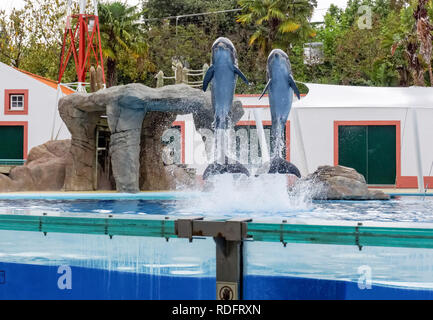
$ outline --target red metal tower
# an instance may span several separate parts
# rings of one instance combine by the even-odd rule
[[[63,41],[59,71],[58,83],[60,84],[71,56],[73,55],[78,82],[77,92],[85,92],[86,76],[92,64],[96,67],[100,65],[102,69],[102,75],[104,87],[106,83],[102,51],[98,12],[97,4],[97,0],[93,0],[94,14],[86,14],[85,11],[87,0],[80,0],[79,6],[80,14],[71,14],[72,6],[72,0],[68,0],[67,19]],[[74,26],[71,25],[74,21]]]

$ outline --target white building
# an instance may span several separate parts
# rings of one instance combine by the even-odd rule
[[[25,160],[31,148],[44,143],[52,139],[70,139],[70,134],[59,115],[57,107],[57,99],[63,95],[71,94],[73,91],[65,87],[61,86],[61,94],[57,89],[57,82],[0,63],[0,101],[3,101],[3,106],[0,110],[0,160]]]
[[[404,88],[360,87],[308,84],[309,93],[299,101],[295,99],[286,128],[286,158],[297,166],[303,175],[313,172],[321,165],[335,165],[339,164],[355,168],[364,175],[368,183],[373,186],[391,186],[399,188],[418,188],[417,176],[422,176],[426,187],[433,188],[433,88],[414,87]],[[247,157],[257,158],[259,141],[256,133],[255,113],[261,117],[269,146],[270,111],[268,97],[258,100],[259,95],[237,95],[244,105],[245,113],[235,127],[236,147],[235,157],[245,164],[245,159],[253,167],[261,166],[261,161],[252,164]],[[201,156],[204,149],[200,134],[195,133],[192,116],[179,116],[176,120],[177,125],[181,130],[182,157],[184,163],[196,168],[200,175],[209,161]],[[240,146],[250,154],[246,157],[242,152]]]

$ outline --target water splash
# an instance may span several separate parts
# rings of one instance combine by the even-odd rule
[[[291,188],[288,187],[288,179],[286,175],[269,175],[267,174],[256,177],[237,176],[232,174],[224,174],[210,177],[207,183],[205,192],[189,201],[177,201],[175,210],[182,214],[216,215],[221,216],[246,215],[253,217],[273,216],[277,214],[281,216],[290,216],[298,212],[309,211],[313,209],[312,199],[317,191],[317,187],[310,182],[300,180]]]

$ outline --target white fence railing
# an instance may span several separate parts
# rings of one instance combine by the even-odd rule
[[[166,76],[162,70],[157,73],[155,77],[157,79],[156,86],[157,88],[161,87],[165,85],[165,80],[174,80],[174,83],[177,84],[183,83],[188,85],[192,87],[198,88],[202,87],[203,78],[209,68],[209,65],[205,63],[201,70],[197,70],[189,69],[185,67],[179,62],[177,62],[176,65],[171,66],[175,76]]]

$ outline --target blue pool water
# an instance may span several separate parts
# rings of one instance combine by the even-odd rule
[[[215,299],[215,245],[212,239],[196,239],[191,243],[186,239],[170,239],[138,237],[90,235],[15,231],[0,231],[0,299]],[[289,244],[285,247],[280,243],[246,241],[244,247],[245,258],[244,269],[244,299],[433,299],[433,250],[412,248],[364,247],[361,251],[355,246],[308,244]],[[224,206],[225,197],[215,197],[213,202],[194,197],[166,197],[157,199],[103,200],[60,200],[26,199],[0,200],[0,213],[16,214],[71,213],[79,216],[84,213],[97,215],[109,213],[143,215],[153,214],[179,216],[200,214],[215,217],[248,216],[257,219],[270,219],[287,217],[328,221],[368,221],[426,223],[433,222],[433,198],[406,197],[389,201],[356,201],[352,202],[303,200],[292,199],[288,202],[279,202],[273,207],[265,207],[259,204],[240,206],[236,199],[228,199],[229,206]],[[70,266],[72,289],[59,289],[58,282],[60,277],[59,266]],[[258,199],[269,205],[269,199]],[[369,285],[364,285],[365,274]]]
[[[280,206],[264,212],[261,207],[247,208],[236,206],[211,208],[212,202],[206,202],[206,207],[201,206],[201,200],[188,199],[142,200],[46,200],[38,199],[26,200],[22,199],[12,200],[0,200],[0,213],[30,214],[35,213],[85,213],[104,214],[173,215],[200,215],[214,217],[248,216],[253,218],[288,217],[328,220],[397,222],[422,222],[429,223],[433,222],[433,197],[403,197],[387,201],[313,201],[303,202],[295,206]]]

